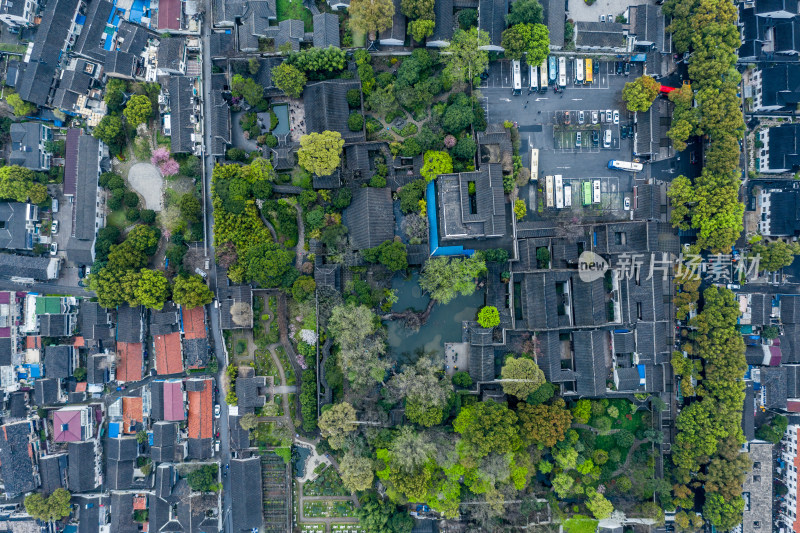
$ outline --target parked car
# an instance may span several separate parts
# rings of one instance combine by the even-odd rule
[[[605,15],[601,15],[600,18],[600,22],[605,22],[606,20],[606,19]]]
[[[56,235],[58,234],[59,226],[59,221],[57,220],[55,221],[53,221],[51,225],[51,233],[52,235]]]
[[[58,213],[59,209],[59,203],[57,199],[53,199],[52,202],[52,212],[54,213]]]
[[[598,112],[596,111],[592,111],[591,119],[591,123],[593,124],[597,124],[598,122]]]
[[[605,148],[609,148],[611,145],[611,141],[612,137],[610,129],[606,129],[604,132],[604,136],[603,143]]]
[[[614,110],[613,115],[613,123],[616,125],[620,124],[619,123],[619,112],[618,110]]]
[[[595,131],[592,131],[592,142],[595,146],[599,144],[599,133],[597,130],[593,130]]]
[[[610,109],[605,111],[605,121],[609,123],[612,121],[612,112]]]
[[[221,408],[219,404],[215,404],[214,411],[214,417],[216,418],[220,418],[221,414]]]
[[[625,62],[625,67],[624,72],[625,76],[629,76],[630,72],[630,62]]]
[[[52,242],[50,245],[50,247],[49,252],[51,256],[53,256],[57,255],[58,251],[58,246],[56,242]]]
[[[578,116],[578,123],[580,124],[584,124],[585,120],[585,118],[584,111],[579,111]]]
[[[630,210],[631,206],[631,204],[630,197],[625,196],[627,197],[624,198],[624,210]]]
[[[576,133],[576,139],[575,146],[577,147],[581,147],[582,137],[581,132],[579,131],[577,132]]]

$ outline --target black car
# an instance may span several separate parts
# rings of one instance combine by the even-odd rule
[[[597,130],[593,130],[592,133],[592,141],[593,145],[598,145],[599,143],[599,133]]]

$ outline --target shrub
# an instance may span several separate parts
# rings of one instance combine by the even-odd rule
[[[348,119],[348,128],[352,131],[362,131],[364,124],[364,120],[363,116],[359,113],[351,113]]]
[[[155,211],[149,209],[145,209],[140,211],[140,220],[147,224],[151,224],[155,221],[156,215]]]
[[[485,306],[479,311],[478,315],[477,320],[481,327],[488,328],[492,328],[497,326],[500,324],[500,320],[499,313],[496,307],[492,306]]]
[[[458,20],[460,28],[464,30],[468,30],[469,28],[477,25],[477,10],[473,9],[462,9],[458,14]]]
[[[278,140],[276,136],[271,134],[270,134],[265,137],[265,143],[268,147],[273,148],[277,146],[278,144]]]
[[[387,182],[386,178],[377,174],[370,179],[369,186],[371,187],[382,188],[387,186]]]
[[[468,388],[474,383],[471,377],[466,371],[459,371],[454,373],[452,377],[452,382],[455,386],[464,388]]]
[[[124,203],[128,207],[133,208],[138,207],[139,203],[139,196],[134,191],[128,191],[124,193],[123,199]]]
[[[361,94],[360,90],[356,89],[351,89],[347,91],[346,96],[349,107],[355,109],[360,108],[361,104]]]
[[[127,220],[131,222],[135,222],[139,220],[140,216],[140,212],[138,208],[129,208],[126,212],[125,216]]]

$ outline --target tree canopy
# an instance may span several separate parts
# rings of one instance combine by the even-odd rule
[[[443,304],[448,303],[459,294],[464,295],[472,294],[475,290],[476,279],[486,272],[485,261],[478,257],[433,257],[427,260],[422,270],[419,280],[420,287],[425,291],[429,292],[432,298]]]
[[[273,68],[271,72],[273,81],[276,87],[284,92],[289,96],[293,98],[298,98],[302,93],[307,81],[306,75],[296,67],[285,62]]]
[[[351,27],[365,33],[380,32],[389,28],[392,24],[392,18],[395,12],[394,3],[390,0],[351,0],[349,10]]]
[[[174,302],[189,309],[205,305],[211,302],[214,298],[214,294],[199,275],[193,275],[189,276],[178,276],[175,281],[172,293],[172,297]]]
[[[153,111],[152,107],[152,103],[150,99],[147,95],[133,95],[128,101],[123,111],[123,114],[130,126],[135,127],[148,121],[151,116]]]
[[[429,182],[436,178],[438,175],[452,173],[453,169],[452,158],[447,152],[441,151],[434,151],[432,150],[425,153],[423,157],[424,163],[420,173],[425,179]]]
[[[450,54],[447,60],[446,72],[455,80],[463,81],[474,84],[477,77],[488,68],[489,60],[488,52],[482,49],[490,44],[490,39],[488,33],[473,27],[468,30],[457,30],[445,51]]]
[[[62,488],[58,488],[49,496],[45,498],[41,493],[31,493],[25,497],[24,504],[26,512],[33,518],[46,522],[53,522],[69,516],[71,512],[70,500],[71,496],[70,492]]]
[[[523,399],[537,390],[545,381],[544,373],[532,359],[525,357],[508,357],[501,371],[503,389],[506,393],[517,397]]]
[[[319,416],[318,425],[323,437],[328,439],[328,444],[335,449],[340,449],[343,445],[345,436],[357,429],[356,421],[357,421],[355,410],[350,403],[343,402],[334,405]]]
[[[20,202],[31,202],[37,204],[45,202],[48,198],[47,188],[44,184],[35,182],[35,174],[31,169],[16,165],[10,165],[0,168],[0,198],[14,200]]]
[[[307,135],[302,136],[300,140],[300,147],[298,150],[298,162],[302,167],[318,176],[325,176],[329,175],[339,166],[342,149],[344,145],[344,141],[339,132],[331,131],[325,131],[321,133],[313,132]]]
[[[626,83],[623,92],[623,100],[626,102],[628,111],[639,111],[644,112],[648,111],[653,102],[658,95],[660,89],[660,85],[652,76],[643,75],[632,82]]]
[[[510,12],[506,17],[507,26],[513,26],[519,24],[541,24],[543,21],[543,9],[538,0],[517,0],[510,5]]]

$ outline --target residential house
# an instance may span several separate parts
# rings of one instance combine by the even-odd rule
[[[177,379],[165,380],[153,380],[150,385],[151,405],[151,416],[154,420],[175,421],[182,421],[186,418],[184,405],[183,382]]]
[[[99,187],[99,177],[103,169],[101,163],[106,153],[106,146],[97,139],[89,135],[71,133],[75,130],[70,130],[66,144],[64,194],[71,198],[73,214],[72,232],[66,247],[67,257],[70,261],[83,265],[91,265],[95,260],[94,246],[97,232],[105,225],[105,214],[101,204],[102,191]]]
[[[550,39],[550,49],[561,50],[565,42],[565,22],[567,21],[566,10],[566,3],[559,0],[544,0],[541,2],[543,9],[543,14],[544,24],[548,27]]]
[[[45,376],[52,378],[64,379],[72,376],[74,370],[78,365],[77,359],[79,355],[72,345],[59,345],[57,346],[46,346],[44,349],[44,356]]]
[[[48,495],[57,489],[67,487],[68,477],[68,455],[65,453],[44,456],[39,458],[39,472],[41,480],[41,490],[44,495]]]
[[[150,496],[149,513],[149,532],[154,533],[189,532],[202,531],[208,533],[216,533],[220,531],[220,519],[219,500],[217,494],[204,494],[193,492],[190,488],[185,478],[179,477],[174,464],[159,464],[156,470],[154,493]]]
[[[213,454],[212,444],[213,436],[213,407],[214,401],[213,386],[213,380],[209,378],[193,378],[185,380],[185,385],[188,402],[188,457],[201,460],[210,458]]]
[[[100,389],[96,392],[102,392],[104,385],[110,381],[110,369],[113,363],[113,359],[111,355],[106,353],[99,353],[95,354],[91,354],[87,356],[87,382],[90,388],[94,386]]]
[[[623,24],[615,22],[586,22],[580,21],[575,23],[575,36],[576,48],[580,51],[601,51],[617,53],[624,53],[629,51],[629,39],[627,33],[624,28]]]
[[[764,182],[756,198],[756,214],[758,218],[758,228],[760,234],[770,237],[791,237],[800,234],[800,184],[793,180],[773,180]]]
[[[134,468],[138,453],[138,444],[135,437],[126,437],[124,438],[109,438],[105,439],[105,472],[104,482],[107,489],[114,490],[127,490],[133,487]]]
[[[252,288],[248,285],[223,285],[217,287],[217,297],[220,307],[220,318],[222,330],[239,329],[247,329],[252,328],[253,321],[252,302]]]
[[[33,491],[40,485],[36,456],[37,458],[39,442],[32,419],[10,423],[0,426],[0,477],[3,483],[3,490],[8,498]]]
[[[186,448],[185,443],[178,441],[180,433],[177,423],[173,422],[160,421],[155,423],[152,427],[153,441],[150,447],[150,455],[152,460],[156,463],[182,461],[186,455]]]
[[[276,4],[275,0],[236,0],[232,1],[214,0],[213,5],[213,22],[215,27],[233,28],[240,21],[249,21],[254,18],[259,21],[259,26],[264,23],[260,22],[261,18],[265,20],[267,26],[270,21],[277,21],[277,17]]]
[[[106,496],[98,495],[91,496],[87,495],[73,495],[71,502],[76,507],[77,511],[75,515],[78,525],[78,533],[106,533],[108,526],[108,511],[110,507],[108,498]]]
[[[439,239],[442,243],[446,243],[468,239],[482,239],[501,238],[508,233],[506,208],[503,187],[503,174],[500,164],[488,164],[473,172],[440,175],[435,182],[437,194],[436,205],[438,216]],[[474,189],[474,193],[470,194],[470,183]]]
[[[232,503],[233,531],[237,532],[257,530],[263,526],[263,518],[261,460],[259,456],[246,458],[230,460],[230,470],[231,486],[234,492],[231,499]]]
[[[231,142],[231,119],[229,107],[223,95],[223,90],[227,90],[227,79],[224,73],[211,74],[211,83],[210,128],[211,146],[206,148],[208,153],[214,157],[221,157],[225,155],[228,146]]]
[[[753,70],[749,78],[749,82],[745,87],[745,96],[752,99],[752,110],[759,112],[786,111],[795,111],[800,103],[800,64],[794,63],[775,63],[761,66]]]
[[[752,466],[746,477],[742,488],[746,503],[743,515],[742,526],[742,533],[761,533],[768,525],[773,523],[773,445],[766,442],[748,442],[745,446],[752,462]]]
[[[340,47],[339,28],[339,17],[331,13],[321,13],[313,16],[313,46],[319,48],[326,48],[330,46]],[[405,23],[402,30],[404,37],[405,33]],[[396,12],[395,18],[398,16]]]
[[[68,406],[53,412],[53,438],[54,442],[76,442],[91,439],[94,433],[94,410],[92,406],[88,405],[82,406]]]
[[[230,446],[233,451],[241,451],[250,448],[250,431],[242,428],[240,422],[241,416],[237,415],[229,415]]]
[[[671,71],[670,61],[672,53],[671,40],[667,38],[665,17],[659,5],[647,4],[643,4],[636,6],[630,6],[628,19],[629,35],[635,39],[632,47],[633,53],[646,53],[645,68],[647,74],[656,78],[666,75]]]
[[[357,250],[362,250],[375,247],[387,240],[393,239],[395,225],[392,205],[391,190],[387,188],[377,188],[369,187],[355,189],[351,203],[343,213],[343,222],[350,229],[350,242],[352,247]]]
[[[3,0],[0,4],[0,22],[12,28],[28,27],[33,26],[34,16],[38,9],[39,5],[36,0],[24,1]]]
[[[7,278],[26,279],[42,281],[57,279],[60,271],[60,259],[53,257],[31,257],[0,253],[0,276]]]
[[[479,29],[487,33],[489,37],[490,44],[482,49],[492,51],[501,52],[505,49],[501,46],[502,34],[506,26],[505,18],[509,10],[509,4],[508,0],[480,0],[478,7],[478,21]]]
[[[55,76],[59,68],[59,61],[71,35],[78,12],[80,0],[54,0],[48,2],[43,13],[35,35],[33,43],[25,57],[26,61],[21,67],[21,73],[17,85],[17,92],[22,99],[38,106],[45,106],[49,104]]]
[[[675,156],[671,141],[667,135],[671,125],[672,110],[674,106],[668,99],[657,98],[646,112],[636,112],[635,119],[637,126],[634,135],[634,154],[643,160],[658,161]]]
[[[95,126],[106,112],[106,105],[102,98],[101,81],[97,78],[101,73],[100,67],[83,59],[75,58],[67,64],[57,77],[57,86],[51,103],[52,107],[59,109],[69,115],[81,115],[90,120],[90,126]],[[91,115],[95,115],[94,120]]]
[[[187,76],[169,76],[166,85],[167,90],[168,112],[164,115],[165,135],[170,136],[171,148],[172,153],[188,153],[199,155],[200,151],[201,127],[198,119],[199,109],[199,100],[194,97],[195,79]],[[168,129],[165,124],[169,124]]]
[[[161,39],[159,44],[156,58],[157,68],[157,72],[159,76],[174,75],[182,75],[186,73],[187,50],[186,39],[183,37],[169,37]]]
[[[349,8],[350,4],[350,0],[327,0],[328,5],[332,10],[337,11]]]
[[[38,239],[37,226],[39,222],[39,213],[38,206],[34,204],[15,202],[0,202],[0,248],[8,250],[32,250],[35,243]]]
[[[133,307],[122,305],[117,312],[117,328],[116,343],[117,349],[116,380],[121,382],[141,380],[143,375],[143,331],[142,310],[141,306]]]
[[[240,375],[236,381],[237,404],[240,414],[253,413],[265,405],[268,392],[267,382],[265,376],[255,376],[253,368],[247,368],[244,376]]]
[[[433,34],[426,39],[426,47],[443,48],[449,46],[454,31],[453,0],[441,0],[434,3],[435,26]],[[329,0],[329,2],[334,1],[338,0]]]
[[[122,533],[139,533],[142,524],[134,520],[134,513],[138,502],[143,511],[146,509],[146,497],[137,495],[131,492],[115,492],[111,494],[110,517],[110,523],[111,531]]]
[[[406,39],[406,28],[407,26],[406,17],[402,12],[400,0],[394,0],[395,11],[392,20],[392,24],[389,28],[379,33],[379,43],[383,46],[403,46]],[[317,17],[321,17],[321,15],[314,18],[315,42],[315,48],[317,45]],[[330,15],[336,23],[336,40],[338,43],[338,18],[334,15]]]
[[[182,30],[183,8],[183,2],[180,0],[160,0],[158,6],[158,19],[157,26],[159,31],[166,32],[178,30]]]
[[[8,422],[15,419],[20,420],[24,420],[28,418],[29,410],[28,392],[21,390],[7,393],[6,398],[6,411],[8,415],[5,421]]]
[[[211,354],[208,342],[205,320],[205,309],[202,305],[191,309],[184,307],[180,308],[182,317],[181,322],[183,333],[182,345],[187,367],[191,369],[196,369],[205,368],[209,363]]]
[[[347,125],[347,120],[350,114],[350,110],[346,96],[348,89],[360,89],[360,83],[356,80],[335,79],[308,84],[304,91],[303,96],[306,112],[306,132],[338,131],[346,143],[361,142],[365,141],[365,132],[361,130],[355,132],[351,131]]]
[[[785,123],[780,125],[761,129],[758,132],[758,137],[761,143],[761,148],[757,148],[758,168],[761,173],[792,173],[800,169],[800,124]]]
[[[183,361],[181,347],[181,341],[179,311],[178,307],[172,302],[168,302],[161,310],[151,312],[150,333],[153,338],[156,361],[156,370],[159,375],[179,374],[183,372]]]
[[[742,44],[739,50],[739,61],[743,63],[760,62],[766,62],[796,61],[796,57],[800,51],[800,18],[795,0],[780,1],[762,0],[740,4],[738,21],[740,28]]]
[[[135,434],[145,429],[145,419],[143,401],[143,396],[124,396],[121,398],[122,406],[122,429],[125,434]]]
[[[69,442],[68,447],[69,460],[68,481],[68,487],[71,493],[91,492],[99,486],[101,456],[98,443],[94,440],[88,440],[80,442]]]
[[[274,49],[278,50],[288,44],[293,51],[299,51],[301,43],[306,41],[306,35],[304,29],[304,24],[302,20],[282,20],[276,25],[270,25],[268,17],[270,13],[266,8],[261,14],[251,10],[249,15],[238,28],[238,43],[240,52],[259,52],[265,40],[271,41]],[[260,3],[262,7],[267,3]]]
[[[46,143],[53,140],[52,128],[38,122],[25,122],[23,123],[12,123],[10,131],[11,139],[11,153],[9,159],[9,164],[22,166],[35,171],[46,171],[50,169],[51,163],[51,152],[46,148]]]
[[[80,331],[87,349],[91,349],[102,350],[104,347],[109,348],[113,347],[115,332],[114,326],[112,325],[111,314],[97,303],[86,300],[82,300],[80,304]]]
[[[60,394],[60,387],[59,380],[54,378],[48,378],[44,379],[38,379],[34,381],[34,402],[36,406],[43,407],[53,405],[61,401]]]

